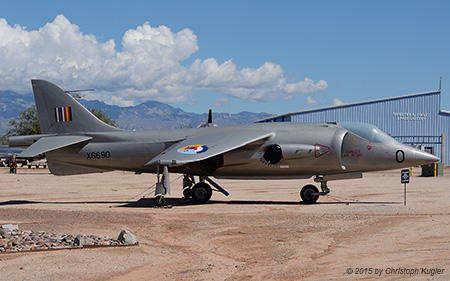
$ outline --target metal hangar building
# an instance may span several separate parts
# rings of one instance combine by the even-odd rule
[[[441,90],[415,94],[363,102],[342,105],[288,113],[270,117],[255,122],[299,122],[308,123],[331,122],[360,122],[369,123],[374,125],[400,142],[417,146],[423,146],[424,149],[440,158],[444,165],[450,165],[450,120],[450,111],[440,110]]]

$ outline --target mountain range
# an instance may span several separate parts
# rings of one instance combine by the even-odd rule
[[[79,101],[86,107],[104,110],[111,118],[115,120],[119,128],[130,130],[159,130],[181,128],[196,127],[206,122],[208,109],[205,109],[205,114],[199,114],[185,111],[157,101],[148,101],[136,106],[124,107],[109,105],[97,100],[85,100],[83,99]],[[34,99],[32,94],[21,94],[10,91],[0,91],[0,135],[3,135],[9,127],[9,121],[17,117],[21,111],[26,109],[34,104]],[[266,113],[254,113],[245,111],[235,114],[213,112],[213,123],[222,126],[250,123],[256,120],[272,116],[272,114]]]

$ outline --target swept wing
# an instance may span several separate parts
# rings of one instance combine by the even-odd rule
[[[257,141],[271,137],[274,133],[273,132],[257,131],[241,131],[226,130],[204,135],[200,135],[188,137],[184,140],[173,145],[145,164],[146,166],[156,164],[172,166],[178,166],[207,159],[215,156],[238,148]]]

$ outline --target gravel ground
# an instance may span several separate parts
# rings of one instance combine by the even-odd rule
[[[363,179],[330,182],[331,194],[320,199],[317,205],[299,205],[299,189],[313,180],[259,181],[242,181],[220,180],[216,181],[232,194],[228,197],[215,192],[210,203],[203,205],[193,205],[181,201],[181,179],[172,174],[172,195],[168,199],[173,208],[153,208],[152,203],[154,175],[137,175],[122,172],[60,177],[52,176],[46,169],[24,169],[13,175],[5,169],[0,170],[1,185],[0,224],[18,224],[21,230],[115,238],[122,229],[128,229],[136,235],[139,245],[130,247],[28,252],[24,253],[0,253],[0,275],[2,280],[279,280],[347,280],[351,279],[424,280],[450,280],[450,215],[450,201],[447,191],[450,186],[450,169],[446,168],[444,176],[436,178],[419,178],[421,168],[415,168],[411,182],[407,187],[407,207],[403,203],[403,186],[400,182],[400,170],[365,174]]]

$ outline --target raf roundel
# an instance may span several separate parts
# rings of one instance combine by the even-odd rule
[[[206,145],[190,145],[178,149],[178,152],[184,154],[197,154],[205,152],[209,149],[208,148]]]

